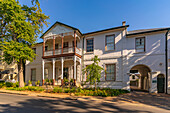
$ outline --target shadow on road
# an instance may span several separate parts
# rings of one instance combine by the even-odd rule
[[[98,113],[105,112],[131,112],[138,113],[140,112],[151,113],[151,112],[143,110],[133,110],[127,107],[127,109],[125,108],[119,107],[112,103],[107,103],[103,102],[101,103],[89,102],[91,101],[86,102],[77,100],[62,100],[48,99],[37,98],[33,99],[25,99],[16,103],[12,104],[13,103],[7,104],[0,104],[0,109],[1,113],[45,113],[58,112],[62,112],[66,113],[71,112],[100,112]]]

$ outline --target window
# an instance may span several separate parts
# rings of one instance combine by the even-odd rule
[[[141,37],[143,38],[136,38],[136,43],[135,41],[136,45],[136,52],[145,52],[145,37]]]
[[[135,79],[135,75],[132,75],[132,79]]]
[[[86,51],[89,52],[93,52],[94,49],[93,44],[93,42],[94,44],[93,39],[87,39],[86,42]]]
[[[115,48],[115,35],[107,35],[106,38],[106,43],[105,47],[107,47],[104,49],[109,50],[114,50]]]
[[[36,55],[36,48],[33,48],[33,49]]]
[[[48,46],[45,46],[45,51],[49,50],[48,49]]]
[[[31,81],[36,81],[36,69],[31,69]]]
[[[106,80],[115,80],[116,66],[115,64],[107,64],[106,67]]]
[[[55,44],[55,49],[58,49],[59,48],[58,44]]]
[[[68,48],[68,42],[64,42],[63,44],[63,48]]]

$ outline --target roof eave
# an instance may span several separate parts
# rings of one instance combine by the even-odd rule
[[[170,29],[170,28],[166,28],[162,29],[154,30],[141,32],[138,33],[126,34],[127,37],[138,35],[142,34],[153,33],[163,31]]]

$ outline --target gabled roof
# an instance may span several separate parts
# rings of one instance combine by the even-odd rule
[[[138,30],[128,31],[127,36],[137,35],[141,34],[150,33],[156,32],[163,31],[170,29],[170,27],[166,27],[168,28],[158,28],[146,29],[142,29]]]
[[[87,35],[101,32],[112,30],[118,29],[122,28],[129,27],[129,25],[126,25],[124,26],[113,27],[111,28],[105,29],[92,32],[86,33],[82,34],[84,35]]]
[[[54,26],[58,24],[61,25],[65,26],[72,29],[78,31],[82,36],[82,34],[79,29],[76,28],[63,23],[56,21],[46,32],[42,34],[40,38],[42,38],[47,32],[48,34],[48,30],[49,32]]]

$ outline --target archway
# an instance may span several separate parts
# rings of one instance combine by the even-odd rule
[[[131,90],[136,90],[145,91],[149,91],[150,85],[150,77],[149,72],[151,72],[151,69],[147,66],[142,64],[138,64],[140,65],[137,65],[131,68],[130,73],[130,86]]]
[[[157,77],[157,89],[158,93],[164,93],[165,89],[164,85],[165,87],[165,78],[163,74],[159,74]]]

